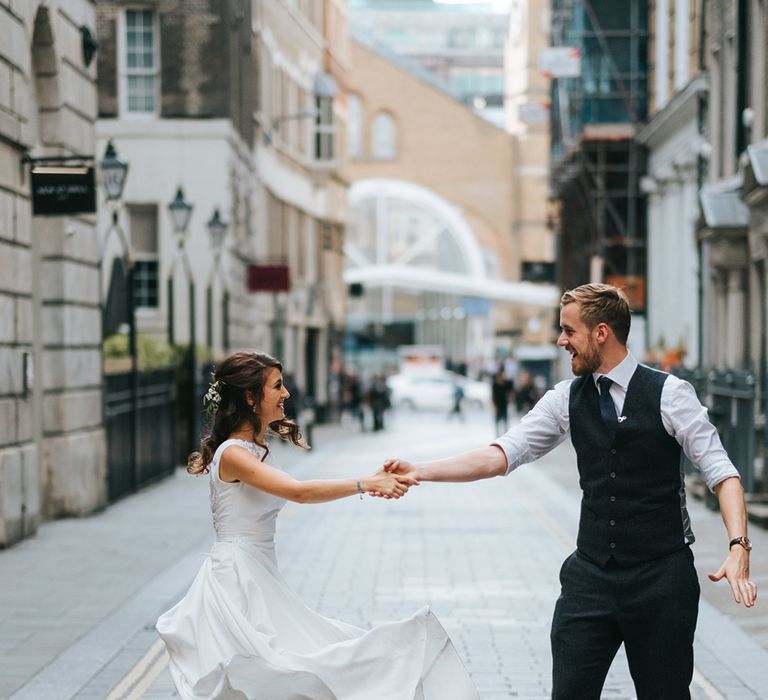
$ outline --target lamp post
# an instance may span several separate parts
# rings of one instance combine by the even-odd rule
[[[223,241],[228,230],[228,224],[221,219],[220,212],[217,207],[208,223],[207,227],[214,256],[213,266],[209,278],[206,294],[207,345],[213,352],[213,281],[215,276],[220,273],[220,263]],[[225,280],[221,278],[223,311],[222,316],[222,342],[224,353],[228,348],[228,290]]]
[[[192,441],[196,440],[198,432],[197,387],[196,333],[195,292],[194,278],[185,247],[187,231],[191,217],[193,206],[185,199],[182,187],[178,187],[174,200],[168,205],[177,244],[177,255],[171,266],[167,282],[168,302],[168,340],[171,345],[175,343],[174,322],[174,273],[177,260],[181,259],[184,266],[188,281],[189,327],[189,341],[188,354],[190,391],[189,400],[189,425],[190,437]]]
[[[134,264],[132,247],[119,222],[119,213],[120,203],[129,167],[127,163],[119,159],[113,141],[109,140],[100,167],[106,200],[110,210],[110,226],[106,233],[104,243],[104,249],[113,230],[120,240],[123,256],[123,269],[125,276],[126,298],[126,313],[129,331],[128,335],[130,360],[131,408],[130,414],[131,446],[131,479],[132,491],[139,485],[138,464],[138,360],[135,309]]]

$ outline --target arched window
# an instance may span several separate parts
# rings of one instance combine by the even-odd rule
[[[362,103],[359,97],[353,94],[348,96],[348,141],[349,157],[353,159],[360,159],[363,155],[363,110]]]
[[[389,160],[396,158],[396,127],[395,122],[392,116],[381,111],[373,120],[372,127],[372,143],[371,154],[374,159]]]

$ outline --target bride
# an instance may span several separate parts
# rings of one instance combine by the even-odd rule
[[[218,699],[301,700],[477,700],[477,693],[451,642],[435,615],[426,607],[404,620],[382,624],[367,630],[324,617],[307,607],[288,587],[277,566],[274,547],[275,518],[287,500],[303,503],[321,503],[370,491],[397,499],[418,482],[410,477],[380,471],[360,479],[298,481],[273,465],[265,439],[269,430],[299,446],[304,446],[297,425],[284,417],[284,400],[290,396],[283,383],[281,363],[266,354],[240,351],[220,364],[205,400],[214,417],[211,433],[203,438],[200,451],[190,454],[187,469],[192,474],[210,473],[210,498],[216,541],[185,597],[157,620],[157,629],[169,652],[171,673],[179,695],[186,700]]]

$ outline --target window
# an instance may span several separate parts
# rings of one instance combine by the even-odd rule
[[[159,262],[157,216],[157,205],[129,205],[128,209],[130,225],[130,235],[135,257],[134,270],[134,302],[136,308],[149,308],[156,309],[159,305]]]
[[[125,111],[132,114],[152,114],[158,112],[159,65],[158,36],[155,13],[150,10],[126,10],[125,15],[124,49],[122,62],[124,77],[123,84],[124,94],[123,103]]]
[[[384,113],[378,113],[373,121],[372,128],[372,146],[371,151],[373,158],[384,160],[390,160],[396,158],[396,128],[394,120],[391,115]]]
[[[362,157],[363,133],[362,134],[363,120],[363,112],[362,103],[359,97],[355,95],[349,95],[348,100],[348,145],[350,158],[358,159]]]
[[[322,161],[331,161],[334,157],[334,146],[333,97],[319,96],[316,99],[315,140],[315,159]]]

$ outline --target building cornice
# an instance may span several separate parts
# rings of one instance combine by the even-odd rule
[[[649,147],[654,147],[676,132],[692,119],[696,117],[698,96],[708,92],[708,82],[704,74],[697,74],[679,91],[672,98],[644,127],[639,130],[636,137],[638,142]]]

